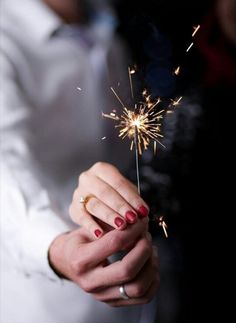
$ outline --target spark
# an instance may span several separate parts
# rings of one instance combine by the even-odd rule
[[[192,42],[189,46],[186,51],[187,52],[190,50],[194,43]]]
[[[159,226],[162,227],[163,230],[166,238],[168,238],[168,234],[167,231],[168,227],[165,221],[164,222],[164,217],[162,216],[158,217],[156,217],[156,220]]]
[[[177,77],[180,73],[180,66],[179,66],[174,70],[174,73]]]
[[[77,87],[77,90],[81,91],[83,90],[79,87]]]
[[[125,107],[125,105],[124,104],[116,92],[113,87],[109,88],[111,89],[114,95],[115,95],[117,99],[121,104],[124,109]]]
[[[101,140],[105,140],[106,138],[106,136],[105,136],[101,138]]]
[[[175,100],[171,99],[172,105],[172,106],[176,107],[175,106],[179,105],[181,100],[182,100],[183,97],[182,96],[180,97],[179,98]]]
[[[193,30],[192,37],[194,37],[200,28],[200,25],[196,25],[198,26],[193,26],[194,32]]]

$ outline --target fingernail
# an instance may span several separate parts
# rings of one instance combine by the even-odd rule
[[[134,212],[130,211],[127,211],[125,215],[125,217],[128,223],[132,223],[131,224],[136,222],[137,218],[137,216]]]
[[[144,206],[141,206],[138,210],[138,212],[141,218],[142,217],[147,217],[149,213],[148,209]]]
[[[98,229],[97,228],[94,232],[96,236],[96,237],[100,237],[102,234],[102,232]]]
[[[125,224],[124,220],[118,217],[116,217],[114,221],[117,227],[119,227],[119,228]]]

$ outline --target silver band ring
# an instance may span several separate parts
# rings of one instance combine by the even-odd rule
[[[120,285],[122,286],[119,286],[119,290],[121,298],[127,300],[131,298],[127,295],[127,294],[125,290],[125,289],[124,285]]]

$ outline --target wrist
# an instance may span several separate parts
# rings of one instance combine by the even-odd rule
[[[60,235],[55,238],[49,247],[48,254],[48,262],[51,268],[58,277],[63,279],[67,279],[67,277],[63,274],[65,265],[64,254],[63,249],[64,251],[65,241],[68,236],[68,232]]]

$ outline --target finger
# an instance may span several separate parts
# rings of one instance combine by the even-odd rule
[[[125,284],[125,290],[127,294],[130,298],[139,298],[143,296],[147,293],[147,291],[153,282],[157,273],[157,272],[155,268],[152,264],[152,260],[149,260],[145,265],[141,271],[134,280]],[[99,291],[96,291],[93,295],[97,300],[102,301],[110,301],[114,300],[122,298],[121,297],[118,286],[112,286]]]
[[[159,280],[157,279],[153,281],[153,282],[145,295],[139,298],[131,298],[127,300],[121,299],[111,301],[107,301],[106,303],[111,306],[114,307],[127,306],[143,304],[146,304],[152,300],[155,295],[157,290],[159,286]]]
[[[158,250],[157,246],[154,246],[153,244],[152,249],[152,259],[153,263],[156,267],[159,271],[160,263],[160,262]]]
[[[151,285],[158,275],[158,273],[157,269],[153,264],[152,260],[150,259],[145,265],[144,267],[140,272],[135,279],[125,284],[125,288],[127,295],[131,298],[138,298],[142,297],[146,294],[149,289]],[[120,298],[120,294],[119,297],[117,298]]]
[[[135,278],[150,257],[152,252],[151,244],[145,239],[143,238],[138,241],[134,247],[123,259],[102,268],[96,268],[93,274],[96,278],[93,282],[97,287],[108,287],[114,285],[114,286],[122,284],[127,282]]]
[[[126,220],[113,210],[97,198],[95,197],[94,197],[90,199],[86,205],[86,208],[89,213],[93,215],[97,218],[108,224],[114,228],[122,230],[126,228],[127,224]],[[136,222],[137,218],[135,214],[134,217],[130,220],[132,220],[132,223]],[[127,222],[131,223],[130,221]]]
[[[95,174],[97,176],[110,185],[116,191],[127,201],[129,201],[129,203],[138,213],[139,217],[146,217],[150,211],[148,206],[138,193],[137,188],[134,188],[134,185],[129,181],[121,174],[117,168],[110,164],[104,163],[96,163],[91,169]]]
[[[90,192],[111,209],[118,214],[124,218],[129,223],[134,223],[137,218],[137,214],[135,210],[131,206],[117,191],[108,184],[94,174],[90,172],[86,172],[80,176],[79,185],[77,192],[77,199],[80,198],[79,192],[84,192],[84,187],[89,188],[87,187],[91,187],[92,192]],[[95,209],[93,213],[96,213]]]
[[[107,224],[114,228],[121,230],[125,229],[127,225],[126,221],[120,216],[94,196],[91,196],[86,204],[78,203],[77,199],[74,200],[73,205],[71,212],[73,215],[73,219],[76,219],[76,223],[88,229],[91,225],[91,229],[94,230],[94,224],[96,221],[90,216],[92,215]],[[101,229],[97,224],[97,229]],[[86,213],[86,217],[82,216]],[[91,231],[92,234],[95,231]]]
[[[98,240],[85,244],[83,248],[83,255],[81,255],[81,250],[78,250],[78,254],[77,257],[80,264],[83,268],[82,263],[89,268],[95,267],[107,258],[112,255],[122,250],[125,250],[131,243],[135,243],[140,237],[143,233],[144,225],[142,221],[138,220],[136,225],[127,227],[127,229],[123,231],[113,230],[107,233]]]
[[[103,229],[102,228],[93,218],[86,210],[83,206],[79,206],[79,203],[72,203],[69,209],[69,213],[72,220],[77,224],[78,224],[87,230],[90,234],[93,239],[96,238],[100,238],[104,233]]]

